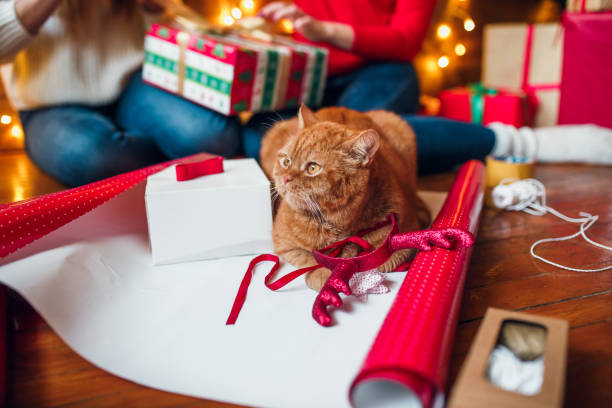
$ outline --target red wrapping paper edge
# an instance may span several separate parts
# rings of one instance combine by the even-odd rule
[[[203,153],[185,158],[178,159],[154,165],[115,176],[79,187],[45,195],[22,201],[0,206],[0,258],[5,257],[94,209],[105,202],[143,181],[150,175],[174,164],[211,158],[216,156]]]
[[[437,248],[430,252],[419,252],[415,258],[391,308],[357,376],[352,383],[349,396],[354,406],[355,389],[371,380],[385,380],[400,384],[408,388],[421,400],[423,407],[431,407],[436,398],[443,395],[452,345],[456,328],[460,303],[472,248],[461,248],[455,251]],[[456,227],[466,229],[476,236],[483,199],[484,165],[478,161],[470,161],[462,166],[443,206],[433,224],[434,228]]]

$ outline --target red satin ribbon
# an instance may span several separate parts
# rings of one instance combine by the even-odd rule
[[[468,248],[473,244],[473,238],[470,233],[454,228],[449,228],[438,230],[415,231],[399,234],[395,220],[395,216],[391,214],[387,220],[359,233],[359,235],[349,237],[320,250],[312,251],[317,265],[299,269],[280,278],[274,282],[270,282],[273,275],[279,268],[279,259],[277,255],[266,254],[258,256],[252,260],[241,282],[226,324],[231,326],[235,323],[244,304],[255,266],[263,261],[271,261],[275,263],[265,278],[265,285],[271,290],[276,291],[300,276],[323,266],[333,271],[313,304],[312,314],[315,321],[324,326],[329,326],[332,321],[326,306],[339,307],[343,304],[338,292],[350,295],[349,281],[354,273],[373,269],[385,263],[394,251],[409,248],[414,248],[430,252],[434,246],[439,246],[447,249],[451,247],[451,239]],[[372,231],[389,224],[391,228],[385,240],[379,247],[375,249],[361,237]],[[338,256],[349,242],[358,245],[361,249],[357,256],[350,258],[339,258]],[[409,263],[400,266],[407,267]]]
[[[522,74],[522,79],[521,88],[536,107],[539,103],[539,99],[536,94],[536,91],[543,90],[560,89],[560,83],[552,84],[547,84],[529,85],[529,79],[530,65],[532,52],[534,31],[534,24],[528,24],[524,60]]]
[[[250,263],[238,289],[230,314],[225,325],[234,325],[246,299],[247,292],[253,275],[253,270],[259,263],[269,261],[274,262],[274,264],[264,280],[265,284],[270,290],[275,291],[285,286],[292,281],[301,276],[322,266],[319,264],[312,266],[298,269],[283,276],[274,282],[270,282],[273,275],[278,269],[280,264],[279,257],[271,254],[263,254],[253,259]],[[359,236],[352,236],[326,247],[320,251],[331,251],[328,256],[337,257],[348,243],[353,243],[357,245],[364,251],[371,251],[372,247],[369,243]],[[369,229],[359,233],[362,237],[373,229]]]
[[[206,175],[218,174],[224,172],[223,163],[223,157],[215,157],[207,160],[193,162],[189,162],[176,165],[176,179],[180,182],[189,180]]]

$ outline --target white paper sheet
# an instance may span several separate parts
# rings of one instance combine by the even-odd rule
[[[153,267],[148,243],[143,183],[1,261],[0,280],[24,296],[68,345],[87,360],[116,375],[150,387],[204,398],[253,406],[276,407],[348,407],[348,387],[359,369],[396,294],[405,273],[388,274],[388,283],[392,291],[386,295],[370,295],[365,303],[348,297],[342,310],[333,311],[338,323],[329,329],[318,326],[310,315],[316,293],[306,287],[302,278],[275,293],[264,287],[263,279],[269,268],[265,263],[257,268],[243,309],[235,326],[226,326],[225,322],[240,282],[252,256]],[[444,194],[434,193],[423,197],[439,210]],[[280,269],[279,276],[292,270],[291,265]]]

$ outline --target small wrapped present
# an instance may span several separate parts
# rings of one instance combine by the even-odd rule
[[[573,13],[595,12],[597,11],[612,10],[612,0],[567,0],[567,11]]]
[[[271,252],[272,212],[269,181],[253,159],[225,160],[222,173],[205,175],[193,178],[182,168],[173,166],[148,177],[145,196],[148,225],[153,261],[154,265]]]
[[[460,87],[442,91],[439,96],[440,100],[440,116],[456,120],[486,125],[492,122],[501,122],[519,127],[531,125],[534,108],[523,92],[513,92],[484,87],[480,84],[474,84],[466,87]]]
[[[196,34],[161,24],[152,24],[145,40],[145,61],[143,67],[143,77],[144,81],[226,115],[233,115],[243,111],[262,112],[297,106],[301,101],[315,107],[322,99],[327,69],[327,49],[301,44],[288,40],[277,40],[266,42],[242,37],[236,34],[218,35],[210,33]]]
[[[591,123],[612,128],[611,102],[612,92],[612,12],[601,13],[565,14],[563,20],[565,35],[563,55],[563,81],[561,85],[561,98],[559,112],[559,124],[572,124]]]
[[[557,124],[560,94],[563,38],[560,25],[555,23],[537,24],[503,24],[486,24],[484,31],[483,56],[483,82],[485,86],[490,87],[524,91],[532,102],[537,105],[537,111],[534,122],[534,126],[548,126]]]

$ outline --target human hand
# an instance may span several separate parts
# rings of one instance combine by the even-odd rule
[[[318,20],[307,14],[294,4],[291,4],[280,1],[275,1],[268,4],[259,11],[258,15],[273,22],[277,22],[285,18],[291,21],[295,30],[309,40],[317,42],[332,42],[333,38],[333,30],[330,23]]]

